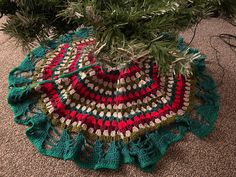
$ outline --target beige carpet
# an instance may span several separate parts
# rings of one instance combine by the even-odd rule
[[[0,80],[0,177],[27,177],[31,176],[38,177],[47,177],[51,176],[56,177],[63,176],[70,177],[68,176],[86,177],[95,176],[99,177],[106,176],[127,176],[131,177],[136,176],[148,176],[170,177],[174,176],[181,177],[188,177],[192,176],[197,177],[232,177],[236,176],[236,84],[236,55],[221,41],[216,39],[213,43],[217,49],[221,52],[221,64],[225,67],[226,73],[224,80],[224,84],[218,89],[221,96],[221,105],[219,115],[214,132],[204,139],[201,140],[189,134],[181,141],[171,146],[167,153],[158,164],[154,173],[144,173],[134,166],[130,165],[125,165],[117,171],[106,171],[98,172],[83,170],[76,166],[73,162],[60,160],[40,155],[26,138],[24,131],[26,127],[13,123],[13,115],[6,101],[7,93],[7,77],[10,70],[20,64],[24,56],[20,49],[15,46],[13,40],[9,40],[6,35],[0,33],[0,71],[1,75]],[[227,33],[236,34],[236,28],[227,23],[222,20],[217,19],[203,20],[198,28],[196,37],[192,45],[200,49],[203,53],[208,55],[208,68],[213,75],[216,81],[220,81],[222,72],[215,62],[213,49],[211,49],[209,42],[209,36],[221,33]],[[184,33],[187,41],[192,37],[192,30]],[[1,18],[1,22],[5,20]]]

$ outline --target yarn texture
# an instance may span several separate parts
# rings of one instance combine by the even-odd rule
[[[205,72],[204,56],[200,54],[198,50],[190,48],[188,50],[182,38],[179,39],[178,48],[180,52],[186,52],[198,56],[193,63],[194,74],[190,76],[174,75],[171,67],[169,72],[164,75],[158,72],[158,66],[151,59],[147,59],[140,63],[133,61],[127,64],[114,67],[103,65],[93,56],[92,52],[96,44],[96,40],[93,36],[91,28],[83,28],[62,36],[57,40],[47,41],[45,46],[40,46],[27,55],[21,65],[11,71],[9,75],[9,86],[8,101],[14,114],[14,122],[27,126],[26,133],[27,137],[39,152],[44,155],[73,161],[82,168],[91,169],[117,169],[123,164],[132,163],[146,171],[151,171],[167,150],[171,144],[182,139],[187,132],[191,132],[198,137],[202,138],[212,131],[219,109],[218,96],[216,92],[214,80]]]

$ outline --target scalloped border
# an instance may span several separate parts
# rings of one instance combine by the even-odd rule
[[[50,140],[55,141],[53,137],[49,137],[48,130],[57,131],[52,125],[46,115],[42,113],[34,112],[33,116],[29,116],[25,115],[29,107],[37,103],[37,97],[26,98],[31,88],[26,86],[22,87],[18,87],[18,85],[27,84],[31,83],[31,80],[21,77],[14,76],[14,72],[25,72],[34,70],[34,60],[44,57],[48,49],[55,49],[59,44],[72,41],[74,36],[83,38],[88,37],[91,33],[91,28],[84,28],[72,33],[61,36],[58,40],[46,41],[46,47],[40,46],[27,55],[19,67],[15,68],[10,72],[8,81],[9,83],[8,102],[14,114],[14,122],[28,126],[26,133],[28,138],[35,147],[41,154],[67,160],[74,160],[81,168],[92,169],[118,169],[121,164],[131,163],[135,164],[145,171],[151,171],[167,150],[170,145],[171,144],[180,140],[183,138],[186,132],[191,132],[195,135],[200,138],[204,137],[212,131],[217,117],[219,108],[218,97],[213,79],[205,72],[205,58],[203,57],[195,61],[194,65],[196,81],[196,86],[200,91],[194,95],[203,102],[201,105],[193,105],[198,115],[203,119],[200,122],[191,118],[191,116],[187,113],[183,116],[178,116],[175,122],[166,127],[162,127],[154,132],[148,133],[134,141],[131,141],[127,144],[121,141],[114,141],[109,144],[105,153],[103,149],[104,143],[98,140],[93,144],[93,148],[88,161],[84,161],[83,152],[86,142],[86,138],[80,132],[73,140],[65,129],[59,136],[59,140],[55,142],[51,149],[47,150],[43,148],[44,141],[49,138]],[[180,38],[178,45],[179,50],[182,51],[187,47],[182,38]],[[25,98],[23,102],[16,102],[19,101],[16,97]],[[191,48],[190,52],[194,53],[199,51]],[[23,115],[25,119],[20,119]]]

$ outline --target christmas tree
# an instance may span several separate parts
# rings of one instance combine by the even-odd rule
[[[132,60],[139,61],[147,58],[151,58],[157,61],[160,71],[166,72],[170,65],[174,65],[174,72],[179,72],[185,75],[191,73],[191,62],[197,57],[186,55],[178,52],[176,45],[177,45],[179,31],[183,30],[190,27],[201,19],[213,16],[222,16],[231,19],[235,16],[236,0],[158,0],[84,0],[11,0],[0,0],[0,11],[2,15],[8,16],[7,22],[3,25],[3,31],[17,39],[20,44],[24,46],[31,46],[36,40],[42,44],[49,37],[56,37],[69,31],[74,30],[82,25],[87,26],[92,26],[94,34],[98,42],[94,54],[99,57],[100,62],[115,65],[122,63],[128,63]]]

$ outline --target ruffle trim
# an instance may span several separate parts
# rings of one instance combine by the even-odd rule
[[[195,86],[197,90],[194,95],[200,101],[193,104],[194,115],[187,113],[183,116],[178,116],[175,122],[170,124],[155,131],[147,134],[133,141],[128,142],[127,144],[121,141],[114,141],[108,144],[98,140],[94,142],[89,142],[82,133],[72,134],[65,130],[60,130],[53,126],[45,114],[38,110],[35,105],[38,100],[37,96],[33,97],[29,97],[31,80],[24,77],[22,73],[29,73],[33,71],[37,60],[45,55],[47,51],[47,47],[40,46],[29,54],[26,57],[20,66],[12,70],[9,75],[9,86],[8,101],[14,113],[14,122],[28,126],[26,134],[30,141],[41,154],[67,160],[74,160],[81,168],[92,169],[118,169],[121,164],[134,163],[145,171],[151,171],[167,150],[171,144],[182,139],[186,132],[191,132],[195,135],[200,138],[204,137],[212,131],[216,120],[219,108],[218,97],[216,90],[214,81],[205,71],[204,57],[194,61],[194,72],[196,80]],[[62,36],[58,41],[49,41],[45,44],[51,49],[55,49],[59,44],[72,41],[74,35],[82,38],[87,37],[90,33],[86,27],[85,30],[81,30],[73,33]],[[181,37],[178,46],[180,51],[185,49],[186,45]],[[190,52],[194,53],[199,51],[190,48]]]

